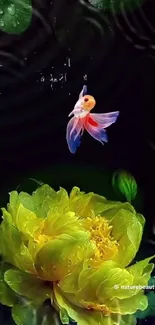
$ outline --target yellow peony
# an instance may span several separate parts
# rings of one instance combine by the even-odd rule
[[[35,191],[32,195],[22,192],[18,194],[15,190],[10,193],[10,201],[6,209],[2,208],[3,220],[0,226],[0,250],[3,260],[0,273],[1,282],[0,289],[0,301],[4,304],[13,307],[13,317],[17,325],[21,314],[19,306],[19,296],[24,297],[36,306],[40,306],[46,299],[51,299],[52,306],[59,312],[62,323],[68,324],[71,319],[81,325],[113,325],[118,324],[122,325],[130,323],[135,324],[135,320],[132,316],[138,309],[143,310],[147,308],[147,298],[140,286],[146,286],[153,268],[153,264],[148,264],[153,257],[148,258],[133,265],[129,266],[138,251],[142,236],[145,221],[143,216],[136,213],[135,209],[128,203],[115,202],[109,201],[104,197],[91,193],[86,194],[75,187],[71,191],[70,195],[62,188],[57,192],[47,185],[43,185]],[[124,286],[130,286],[127,290]]]

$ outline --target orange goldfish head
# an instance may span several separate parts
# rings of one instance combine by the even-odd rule
[[[96,104],[96,102],[93,96],[89,95],[85,95],[84,97],[83,95],[83,109],[89,111],[93,109]]]

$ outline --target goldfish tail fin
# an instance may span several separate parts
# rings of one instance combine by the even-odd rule
[[[81,131],[83,131],[83,126],[79,118],[73,117],[69,122],[67,126],[66,134],[66,138],[68,146],[69,149],[72,154],[76,153],[77,148],[80,146],[81,142]]]
[[[97,114],[92,113],[89,115],[91,119],[94,123],[97,126],[105,129],[106,128],[110,126],[111,124],[115,123],[119,115],[119,111],[115,111],[117,112],[103,113],[95,113]]]
[[[106,142],[108,142],[108,137],[106,133],[106,130],[105,130],[99,126],[95,124],[95,123],[90,116],[89,116],[87,120],[86,118],[85,124],[85,128],[90,135],[96,140],[102,143],[103,146],[105,141]],[[94,122],[94,124],[92,123]]]

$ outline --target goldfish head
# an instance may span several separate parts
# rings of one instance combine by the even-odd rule
[[[84,97],[83,95],[82,105],[84,110],[89,111],[91,111],[94,107],[96,104],[96,102],[93,96],[89,95],[85,95]]]

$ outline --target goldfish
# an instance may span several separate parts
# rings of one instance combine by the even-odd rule
[[[77,149],[81,143],[81,138],[83,133],[85,129],[95,140],[100,141],[102,145],[108,142],[108,137],[105,129],[111,125],[111,124],[115,123],[119,115],[119,111],[106,113],[90,113],[93,108],[94,108],[96,104],[96,99],[92,96],[87,94],[87,87],[88,86],[84,85],[81,92],[80,92],[78,100],[75,105],[73,111],[72,110],[68,116],[69,117],[73,116],[68,123],[66,131],[66,138],[69,150],[72,154],[76,153]]]

